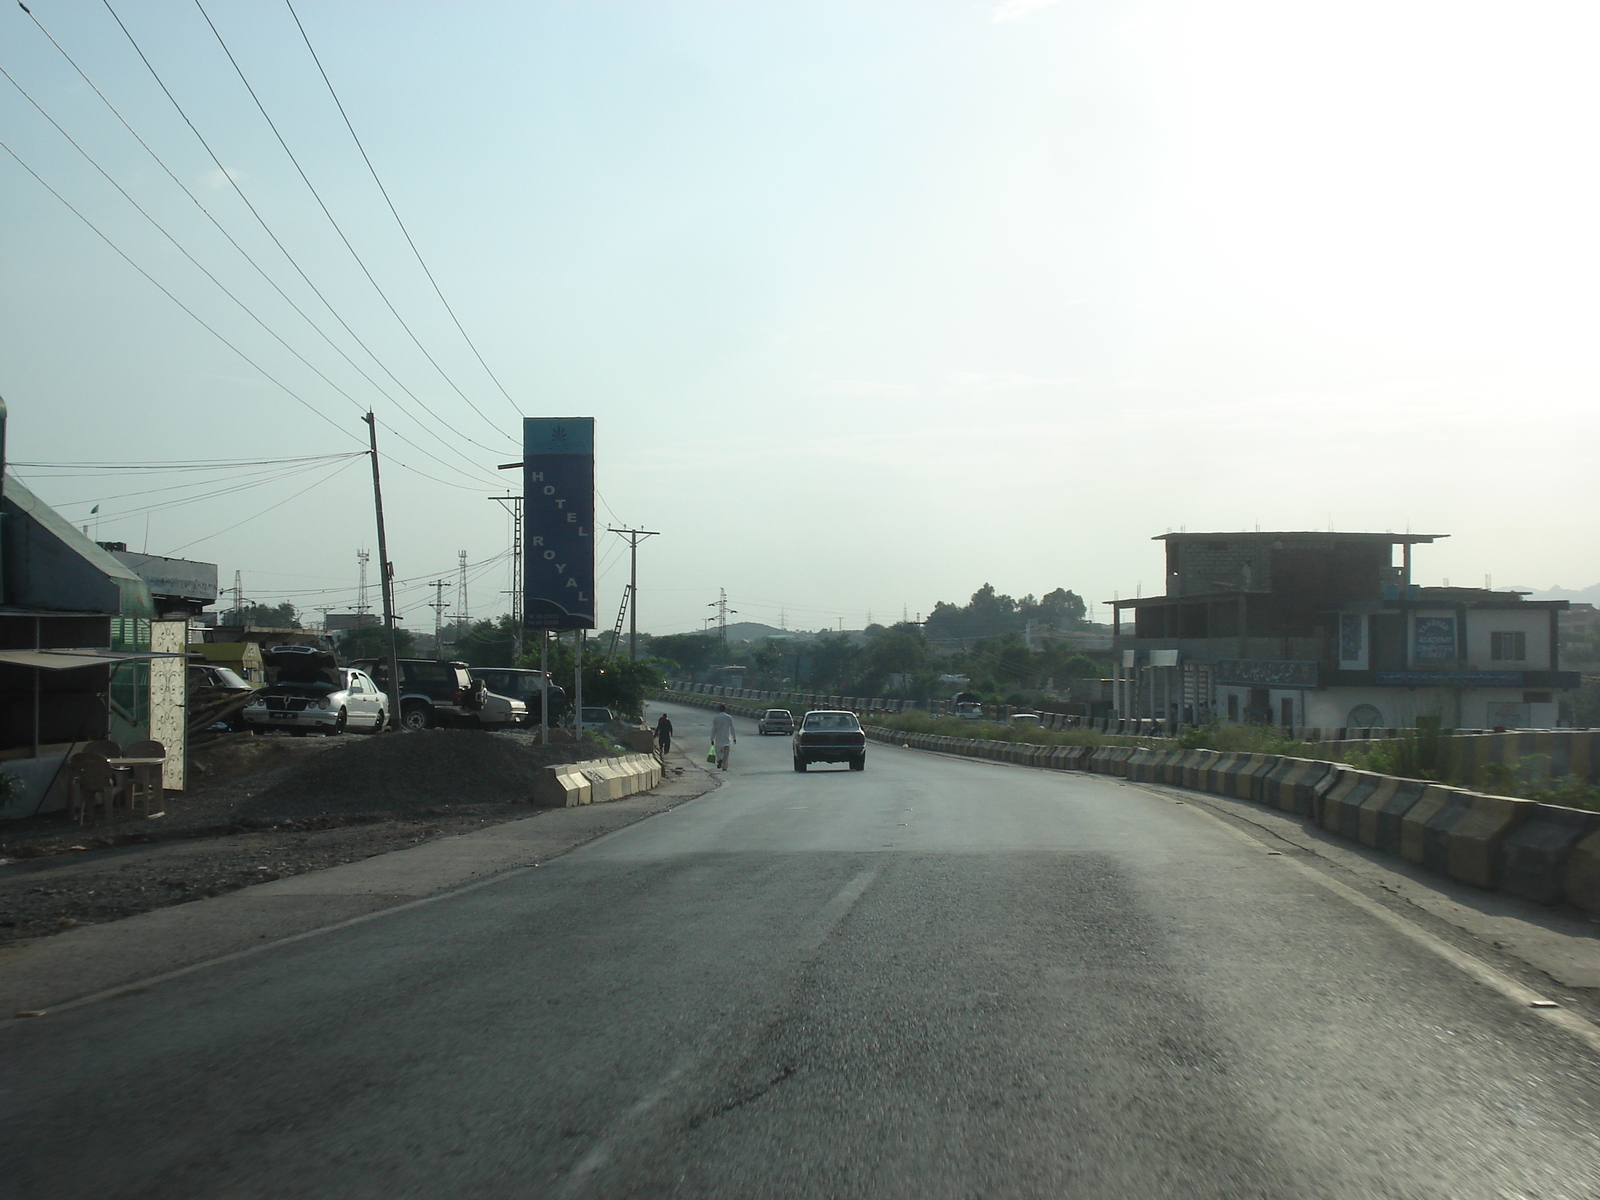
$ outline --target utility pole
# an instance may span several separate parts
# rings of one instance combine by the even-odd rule
[[[393,568],[387,554],[378,454],[376,442],[376,423],[374,415],[370,410],[363,419],[368,423],[378,542],[379,568],[383,604],[386,647],[388,697],[390,702],[389,719],[397,729],[402,728],[399,701],[400,683],[396,643],[393,580]]]
[[[501,504],[511,516],[513,525],[511,547],[511,613],[513,625],[514,661],[519,661],[523,653],[523,589],[524,585],[522,564],[523,554],[523,496],[508,495],[488,497]],[[547,644],[541,633],[541,670],[546,669]]]
[[[443,626],[443,613],[447,605],[443,598],[443,592],[448,582],[442,579],[431,582],[428,586],[434,587],[436,592],[436,599],[428,605],[435,609],[435,656],[437,661],[446,661],[443,650],[442,630]]]
[[[628,597],[631,602],[630,609],[629,650],[630,660],[637,660],[637,618],[638,610],[637,551],[639,542],[645,538],[659,535],[659,531],[636,530],[623,528],[608,527],[608,531],[619,534],[627,538],[630,546],[630,580]]]

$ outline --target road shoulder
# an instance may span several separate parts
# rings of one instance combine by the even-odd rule
[[[210,960],[253,950],[446,893],[520,869],[528,869],[614,831],[702,796],[720,785],[718,777],[686,756],[670,755],[669,767],[683,768],[651,792],[604,804],[540,811],[537,815],[200,900],[12,945],[0,952],[0,1022],[139,984]]]
[[[1269,852],[1287,853],[1338,875],[1384,903],[1425,921],[1435,932],[1448,931],[1471,940],[1470,948],[1501,963],[1532,970],[1563,988],[1569,1000],[1600,1017],[1600,920],[1570,908],[1544,908],[1518,898],[1457,883],[1332,835],[1302,819],[1241,800],[1155,784],[1123,782],[1165,800],[1202,808],[1261,841]]]

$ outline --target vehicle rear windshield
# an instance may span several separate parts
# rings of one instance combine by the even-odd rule
[[[810,730],[844,730],[853,731],[858,728],[857,719],[850,713],[814,713],[805,717],[805,729]]]
[[[425,684],[423,683],[455,685],[456,681],[455,669],[446,664],[440,663],[420,663],[408,662],[401,664],[402,678],[408,683]]]
[[[788,719],[792,720],[792,716],[790,712],[786,710],[768,710],[765,717],[770,720],[777,719]]]

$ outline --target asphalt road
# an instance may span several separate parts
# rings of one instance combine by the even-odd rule
[[[0,1194],[8,1198],[555,1197],[1402,1197],[1560,1200],[1600,1195],[1600,1057],[1203,813],[1117,781],[968,762],[871,745],[864,774],[825,766],[794,774],[784,739],[759,739],[744,720],[726,786],[521,875],[0,1031]],[[675,708],[679,742],[703,754],[710,714]]]

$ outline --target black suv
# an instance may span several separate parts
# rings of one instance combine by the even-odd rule
[[[792,739],[794,771],[805,772],[811,762],[847,762],[851,770],[864,770],[866,737],[855,714],[845,710],[816,710],[806,713]]]
[[[399,726],[407,730],[419,730],[437,726],[460,726],[472,728],[506,728],[524,723],[527,707],[518,701],[495,695],[482,682],[474,681],[466,663],[401,658],[398,662],[401,677]],[[388,692],[388,664],[382,659],[355,660],[349,665],[367,672],[383,691]]]
[[[473,679],[483,682],[492,692],[524,701],[528,712],[527,723],[531,726],[540,725],[541,685],[546,678],[540,671],[531,669],[492,667],[472,667],[470,672]],[[548,687],[551,725],[559,723],[568,706],[566,692],[560,687],[550,683]]]

